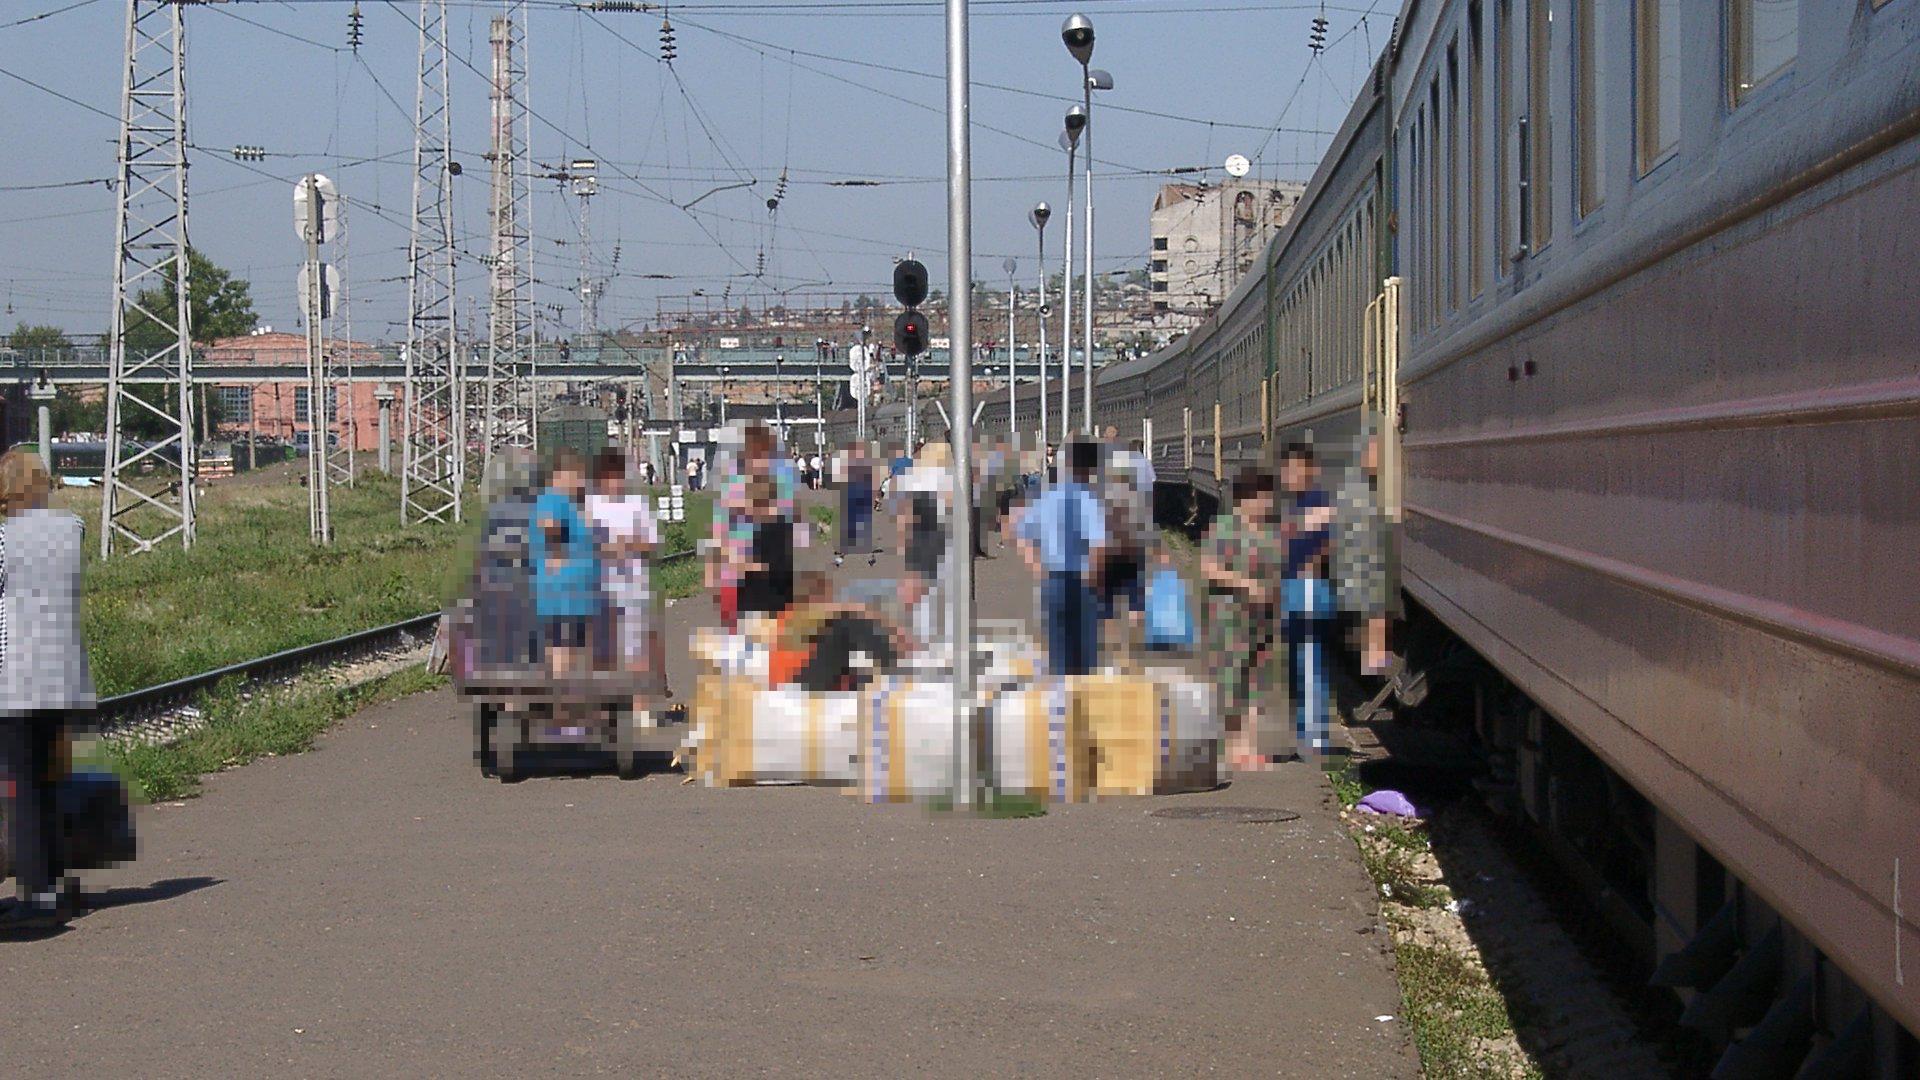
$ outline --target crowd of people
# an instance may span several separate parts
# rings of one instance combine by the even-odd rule
[[[1139,440],[1123,445],[1111,427],[1100,437],[1041,447],[981,445],[971,455],[971,556],[991,559],[994,543],[1017,554],[1035,579],[1048,671],[1058,677],[1101,670],[1104,640],[1118,655],[1163,648],[1200,648],[1230,734],[1226,762],[1235,770],[1264,767],[1256,736],[1269,702],[1284,693],[1298,748],[1318,755],[1329,752],[1329,661],[1344,629],[1370,671],[1384,667],[1392,592],[1375,480],[1378,441],[1367,437],[1354,463],[1330,490],[1311,446],[1288,444],[1269,468],[1242,471],[1200,542],[1194,581],[1205,593],[1197,606],[1155,519],[1156,471]],[[756,619],[772,631],[776,666],[791,682],[813,689],[850,689],[907,653],[950,647],[956,492],[951,448],[941,441],[879,450],[852,443],[833,454],[784,452],[770,426],[751,422],[730,428],[714,452],[685,458],[691,487],[716,479],[710,534],[703,543],[704,579],[728,631]],[[653,465],[615,448],[590,459],[563,447],[543,468],[528,451],[503,452],[489,466],[487,510],[471,602],[475,666],[528,673],[557,682],[608,677],[643,715],[669,701],[662,603],[653,583],[663,526],[647,491],[658,478]],[[35,454],[17,449],[0,458],[0,781],[20,902],[0,915],[0,925],[55,925],[68,915],[57,887],[49,776],[75,718],[94,704],[79,624],[81,524],[73,514],[46,508],[52,479]],[[877,522],[890,513],[899,577],[842,581],[796,569],[796,554],[814,543],[814,528],[798,513],[797,492],[828,486],[840,495],[832,562],[881,557]]]
[[[1035,579],[1049,672],[1062,677],[1097,672],[1107,658],[1164,648],[1200,648],[1230,732],[1228,763],[1243,770],[1264,767],[1257,730],[1283,697],[1299,751],[1323,757],[1330,752],[1330,663],[1345,630],[1370,671],[1385,665],[1389,588],[1378,497],[1373,489],[1378,443],[1370,438],[1333,489],[1323,479],[1314,448],[1303,443],[1285,446],[1269,468],[1249,468],[1234,479],[1223,506],[1200,540],[1196,580],[1205,600],[1195,606],[1155,519],[1155,467],[1139,440],[1123,444],[1112,427],[1098,437],[1037,449],[985,443],[972,451],[971,556],[990,559],[993,538],[1019,555]],[[796,601],[793,548],[810,534],[794,521],[794,490],[831,484],[841,493],[834,565],[861,553],[876,561],[875,515],[888,514],[901,573],[895,582],[847,582],[837,603],[858,600],[872,621],[893,627],[899,649],[937,648],[956,636],[948,622],[955,492],[951,447],[939,441],[879,452],[851,444],[830,458],[778,452],[772,430],[750,424],[722,484],[707,578],[729,629],[745,614],[781,620]]]

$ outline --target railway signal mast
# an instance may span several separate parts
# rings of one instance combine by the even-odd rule
[[[451,185],[461,169],[451,153],[448,84],[448,51],[445,38],[446,0],[420,0],[418,25],[420,29],[411,223],[408,327],[405,363],[406,400],[403,420],[402,515],[404,523],[459,521],[465,477],[465,366],[459,354],[455,316],[455,276]]]
[[[321,261],[321,246],[335,239],[338,222],[338,196],[333,182],[320,174],[308,174],[294,188],[295,233],[305,245],[305,259],[297,278],[306,333],[308,370],[306,392],[308,423],[308,486],[310,517],[310,537],[317,545],[331,542],[329,442],[333,412],[330,399],[337,383],[329,370],[326,328],[339,293],[339,277],[333,266]]]
[[[147,551],[177,536],[185,549],[195,537],[195,497],[187,198],[185,48],[182,6],[167,0],[127,0],[116,196],[116,249],[108,362],[106,454],[101,511],[101,556],[112,556],[117,540],[130,552]],[[153,344],[129,346],[128,330],[149,327]],[[158,429],[157,436],[136,445],[126,437],[139,428]]]
[[[524,4],[516,0],[508,15],[493,18],[489,37],[492,46],[490,316],[483,418],[483,452],[488,463],[505,447],[536,447],[536,393],[530,280],[531,216],[527,150],[530,139],[530,115],[526,107],[525,53],[520,29],[524,24]]]

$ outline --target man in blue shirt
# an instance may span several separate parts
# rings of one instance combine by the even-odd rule
[[[586,461],[575,451],[564,448],[556,454],[548,489],[534,502],[529,554],[533,565],[535,613],[544,628],[551,672],[556,678],[577,673],[586,665],[591,621],[599,613],[603,601],[599,594],[600,568],[595,539],[580,510],[587,489]]]
[[[1098,601],[1093,586],[1108,543],[1104,509],[1089,486],[1099,462],[1099,444],[1088,441],[1071,445],[1068,479],[1050,486],[1027,508],[1016,530],[1022,556],[1041,582],[1041,595],[1051,671],[1056,675],[1088,674],[1094,667],[1098,643]]]

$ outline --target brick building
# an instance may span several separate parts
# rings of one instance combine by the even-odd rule
[[[311,430],[307,385],[303,381],[217,384],[207,391],[218,396],[219,432],[237,440],[251,434],[293,442],[299,433]],[[202,355],[208,363],[305,367],[307,342],[303,334],[264,332],[219,340],[204,348]],[[332,429],[343,447],[350,441],[357,450],[378,450],[378,407],[372,382],[357,382],[331,392],[328,413]],[[355,361],[373,362],[380,356],[373,346],[362,343],[334,342],[329,344],[342,359],[350,347]]]

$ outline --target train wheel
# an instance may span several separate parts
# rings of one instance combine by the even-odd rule
[[[503,783],[514,783],[524,778],[520,760],[522,747],[521,720],[510,719],[504,723],[497,720],[492,724],[492,752],[495,774]]]
[[[613,709],[610,723],[614,726],[616,772],[621,780],[632,780],[644,774],[638,745],[638,717],[626,709]]]
[[[499,711],[497,706],[482,704],[476,708],[476,730],[475,753],[482,775],[491,777],[497,775],[496,755],[494,749],[495,734],[498,724]]]

